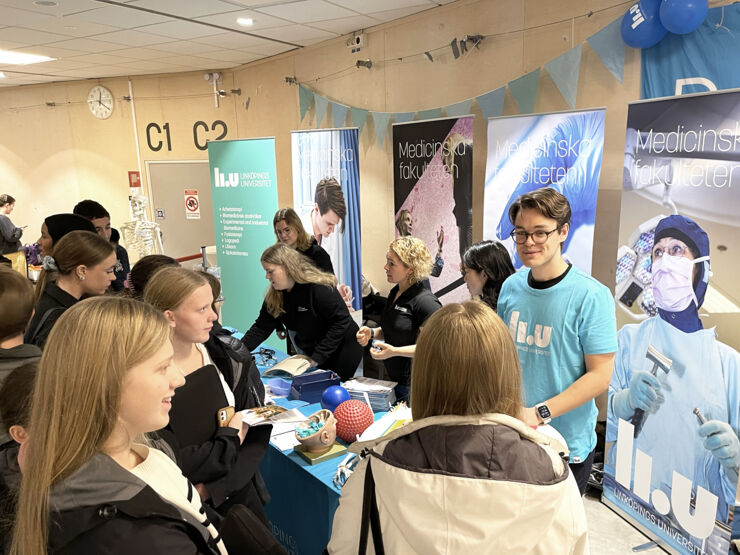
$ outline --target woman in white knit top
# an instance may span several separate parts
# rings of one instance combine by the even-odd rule
[[[51,333],[40,364],[32,409],[29,441],[24,445],[21,463],[23,474],[11,550],[12,554],[73,553],[148,553],[227,554],[226,548],[206,515],[197,492],[167,456],[136,441],[139,436],[166,426],[174,390],[185,382],[181,372],[172,363],[173,350],[169,338],[169,326],[163,315],[145,303],[124,298],[98,297],[81,301],[64,313]]]

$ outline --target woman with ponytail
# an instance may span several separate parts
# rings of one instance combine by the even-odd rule
[[[90,231],[73,231],[66,234],[54,245],[50,255],[43,257],[42,271],[37,284],[35,313],[26,331],[24,342],[43,347],[52,328],[61,315],[84,296],[95,296],[104,294],[115,277],[114,271],[116,264],[115,247],[108,241]]]

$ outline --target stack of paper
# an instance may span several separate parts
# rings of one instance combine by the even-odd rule
[[[349,392],[351,399],[357,399],[365,402],[366,395],[374,412],[388,411],[396,402],[396,398],[394,388],[397,384],[396,382],[380,380],[366,377],[356,377],[344,383],[343,386]]]

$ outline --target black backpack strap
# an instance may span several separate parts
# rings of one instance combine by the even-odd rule
[[[28,343],[35,344],[35,340],[46,322],[53,312],[63,312],[67,309],[63,307],[52,307],[47,310],[42,316],[40,320],[29,339]]]
[[[376,496],[375,495],[375,484],[372,472],[371,463],[372,456],[369,455],[365,476],[363,502],[360,540],[358,552],[359,555],[365,555],[367,551],[368,535],[368,527],[372,532],[373,541],[376,555],[385,555]]]

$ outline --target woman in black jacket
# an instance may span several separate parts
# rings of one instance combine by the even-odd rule
[[[311,358],[313,366],[333,370],[345,381],[353,376],[362,356],[362,349],[355,340],[358,327],[351,317],[344,300],[337,289],[335,276],[320,271],[296,251],[283,244],[276,244],[265,250],[260,259],[270,285],[258,317],[253,325],[245,334],[242,340],[249,350],[253,350],[277,329],[285,328],[298,352]]]
[[[287,207],[278,210],[275,214],[273,219],[274,231],[278,242],[286,245],[296,250],[311,260],[318,269],[333,274],[334,270],[332,262],[328,252],[321,247],[312,236],[306,232],[298,215],[292,208]]]
[[[235,504],[245,505],[266,523],[263,506],[270,499],[258,468],[269,442],[271,425],[249,427],[241,422],[241,410],[261,405],[264,399],[264,389],[252,357],[239,355],[229,348],[212,333],[216,314],[212,311],[213,296],[211,288],[203,274],[182,268],[166,267],[156,272],[144,289],[144,300],[162,312],[171,324],[175,364],[184,372],[187,381],[184,390],[215,367],[216,371],[210,374],[221,397],[217,399],[187,395],[183,392],[173,400],[173,409],[169,425],[158,434],[173,447],[179,465],[203,498],[223,515]],[[198,424],[205,422],[205,436],[193,438],[191,418],[201,418]],[[226,407],[233,407],[234,413],[220,428],[217,424],[217,412]]]

